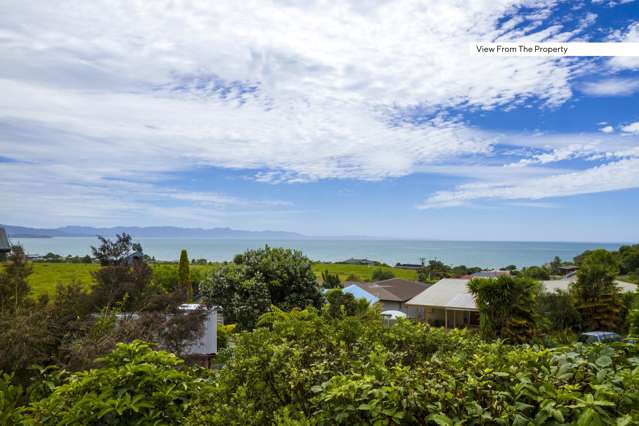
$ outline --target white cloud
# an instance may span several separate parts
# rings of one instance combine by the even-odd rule
[[[621,128],[623,132],[628,133],[639,134],[639,121],[632,123],[624,126]]]
[[[441,112],[448,108],[481,109],[509,108],[534,100],[548,106],[557,106],[571,97],[571,80],[580,70],[580,62],[553,58],[471,58],[466,50],[470,41],[544,41],[573,39],[597,17],[588,13],[575,30],[564,30],[560,24],[541,25],[552,17],[554,2],[501,0],[424,2],[413,0],[352,2],[334,1],[279,1],[239,2],[219,0],[211,3],[103,1],[58,3],[6,1],[0,19],[0,115],[2,156],[18,163],[0,163],[0,180],[5,188],[18,185],[25,202],[14,193],[4,211],[7,215],[16,205],[45,206],[49,214],[60,217],[84,214],[82,199],[100,206],[94,213],[103,220],[125,221],[122,210],[161,217],[158,199],[192,204],[166,207],[168,217],[213,218],[225,207],[250,205],[273,209],[287,202],[244,200],[215,188],[186,194],[163,190],[164,175],[206,166],[248,170],[261,182],[298,182],[332,178],[375,180],[434,170],[490,180],[493,175],[509,180],[525,175],[544,180],[549,171],[532,166],[591,155],[619,157],[630,148],[617,141],[607,147],[569,138],[535,138],[517,134],[509,143],[539,151],[516,167],[485,166],[481,160],[494,160],[496,145],[510,138],[473,129]],[[435,117],[419,125],[389,120],[416,106]]]
[[[601,132],[606,133],[612,133],[614,132],[614,128],[612,126],[608,125],[599,129]]]
[[[633,158],[610,163],[584,170],[533,179],[504,183],[476,183],[461,185],[454,191],[440,191],[427,198],[419,207],[423,209],[443,207],[459,206],[477,200],[532,200],[626,189],[639,187],[639,158]]]
[[[614,41],[625,42],[639,42],[639,21],[629,25],[625,32],[616,32],[612,37]],[[609,64],[616,70],[639,69],[639,57],[614,57],[609,60]]]
[[[610,79],[584,83],[581,87],[581,91],[591,96],[629,96],[639,91],[639,79],[621,78],[616,78]]]

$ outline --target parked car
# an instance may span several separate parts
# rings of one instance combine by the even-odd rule
[[[624,339],[618,334],[614,332],[600,331],[594,331],[590,332],[583,333],[579,336],[578,341],[586,344],[601,343],[620,342]]]

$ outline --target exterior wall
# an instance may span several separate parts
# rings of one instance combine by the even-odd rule
[[[215,309],[210,309],[203,325],[204,329],[201,337],[191,345],[185,349],[185,353],[189,355],[200,356],[209,356],[217,353],[217,336],[218,314]]]
[[[423,313],[424,309],[423,307],[411,305],[406,305],[402,302],[390,301],[381,301],[382,307],[382,311],[393,310],[400,311],[406,314],[409,319],[418,319],[424,315]]]
[[[417,317],[421,320],[435,326],[445,326],[446,316],[448,320],[447,328],[454,328],[475,327],[479,327],[479,316],[478,312],[472,311],[452,310],[448,310],[447,315],[444,308],[425,307],[423,317]]]
[[[392,310],[396,310],[401,311],[401,306],[400,302],[390,301],[381,301],[382,307],[382,311]]]

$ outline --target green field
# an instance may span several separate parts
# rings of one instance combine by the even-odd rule
[[[376,269],[389,270],[398,278],[402,278],[408,280],[417,280],[417,272],[414,270],[403,269],[386,266],[379,266],[357,265],[324,263],[317,263],[313,265],[313,270],[318,278],[319,279],[323,271],[327,270],[331,273],[337,273],[341,281],[346,281],[348,276],[352,274],[364,281],[371,281],[372,275]]]
[[[54,295],[56,286],[60,283],[65,284],[75,281],[79,282],[87,289],[91,286],[93,279],[91,273],[99,269],[99,265],[95,264],[69,263],[49,263],[33,262],[33,274],[27,279],[35,296],[45,294]],[[349,275],[354,275],[363,281],[370,281],[374,270],[379,268],[392,271],[396,277],[416,281],[417,275],[416,271],[383,266],[353,265],[343,264],[315,263],[312,268],[319,281],[322,272],[327,270],[331,273],[337,273],[342,281],[346,281]],[[200,278],[214,270],[220,264],[211,264],[207,265],[191,265],[192,274]],[[164,276],[172,270],[177,270],[177,264],[153,264],[154,270],[162,271]]]

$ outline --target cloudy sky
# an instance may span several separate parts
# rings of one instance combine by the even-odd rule
[[[94,225],[166,225],[285,230],[314,235],[375,235],[388,237],[499,240],[639,241],[639,58],[509,58],[469,57],[468,44],[473,41],[639,41],[639,1],[386,0],[320,1],[47,1],[3,0],[0,15],[0,223],[31,226]]]

